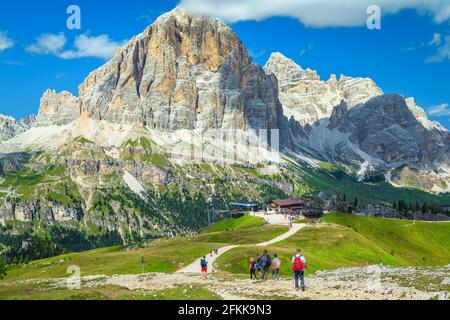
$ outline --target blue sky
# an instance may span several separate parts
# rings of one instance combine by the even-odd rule
[[[369,30],[362,21],[366,14],[359,8],[353,8],[350,0],[342,0],[343,10],[332,10],[328,13],[320,9],[298,7],[298,13],[292,14],[296,8],[283,7],[283,0],[276,9],[273,4],[265,6],[265,0],[259,1],[261,7],[254,11],[241,5],[247,1],[223,0],[227,7],[219,8],[215,5],[215,0],[203,0],[202,5],[209,2],[219,15],[228,21],[247,47],[257,63],[264,64],[272,51],[279,51],[298,62],[302,67],[316,69],[324,80],[332,74],[371,77],[387,93],[400,93],[407,97],[414,96],[418,105],[422,106],[431,113],[431,117],[450,129],[450,92],[449,88],[450,62],[450,28],[448,16],[442,15],[446,8],[433,6],[429,8],[415,7],[417,1],[411,0],[411,5],[404,7],[382,6],[382,30]],[[174,8],[180,1],[152,1],[128,0],[125,7],[122,2],[99,0],[83,0],[59,1],[47,0],[35,1],[17,0],[13,3],[4,1],[0,5],[0,113],[20,118],[38,111],[39,99],[47,88],[77,92],[77,87],[90,72],[103,64],[115,47],[139,33],[161,14]],[[66,26],[68,5],[77,4],[81,9],[81,30],[68,30]],[[196,0],[181,0],[188,5],[196,5]],[[322,4],[332,0],[319,0]],[[309,0],[298,0],[300,4]],[[363,17],[354,19],[355,14]],[[450,5],[447,0],[440,2]]]

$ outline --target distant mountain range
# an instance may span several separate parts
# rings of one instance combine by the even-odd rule
[[[264,68],[255,64],[243,44],[230,27],[217,18],[189,15],[178,8],[161,16],[150,26],[119,49],[110,61],[90,74],[79,87],[78,95],[50,90],[44,93],[37,116],[18,121],[8,117],[0,117],[0,163],[2,168],[0,216],[4,220],[59,222],[68,227],[72,222],[93,234],[117,231],[122,240],[190,232],[205,224],[207,203],[218,201],[217,207],[225,207],[228,200],[264,200],[267,195],[294,195],[320,189],[307,183],[286,165],[296,162],[312,171],[328,168],[354,178],[355,182],[388,183],[396,187],[414,188],[436,193],[450,192],[450,134],[441,125],[428,119],[426,113],[409,98],[385,93],[369,78],[332,77],[324,82],[315,71],[301,67],[280,53],[273,53]],[[280,150],[274,150],[276,136],[268,134],[269,149],[259,146],[246,148],[238,143],[234,145],[233,161],[205,163],[176,152],[192,142],[195,147],[208,149],[208,157],[213,158],[226,148],[216,132],[235,132],[242,141],[261,138],[261,133],[279,131]]]

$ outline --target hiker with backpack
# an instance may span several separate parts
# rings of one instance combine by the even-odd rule
[[[292,258],[293,272],[295,285],[295,289],[299,291],[299,279],[300,279],[302,291],[305,291],[305,285],[304,276],[305,270],[307,266],[306,260],[302,254],[300,249],[298,249],[296,255]]]
[[[274,257],[272,264],[272,278],[277,281],[281,280],[280,279],[280,276],[281,260],[279,259],[277,254],[275,254]]]
[[[200,262],[201,266],[201,273],[206,274],[207,274],[208,270],[208,262],[206,258],[206,256],[204,256],[201,260]]]
[[[260,279],[263,280],[267,280],[271,265],[271,260],[270,255],[269,255],[267,250],[265,250],[261,258],[261,269],[262,271]]]
[[[255,280],[259,279],[258,278],[256,273],[257,267],[257,265],[255,260],[252,256],[252,258],[250,258],[249,266],[250,278],[252,280],[254,276]]]

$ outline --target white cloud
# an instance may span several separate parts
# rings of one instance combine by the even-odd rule
[[[443,38],[443,40],[439,41],[439,44],[434,45],[438,48],[435,49],[437,50],[435,54],[431,56],[426,59],[426,63],[437,63],[442,62],[446,60],[450,60],[450,36],[448,35]]]
[[[35,43],[27,47],[25,51],[36,54],[53,55],[66,60],[78,58],[93,57],[104,59],[110,59],[114,54],[116,49],[122,45],[123,43],[116,42],[110,39],[108,35],[91,36],[84,34],[77,36],[74,42],[73,49],[65,50],[67,39],[63,33],[58,34],[43,34],[37,38]]]
[[[108,35],[92,36],[92,37],[85,35],[79,35],[75,40],[74,46],[75,50],[69,50],[61,53],[60,57],[64,59],[70,59],[88,57],[96,57],[101,58],[105,60],[111,58],[114,54],[117,48],[124,44],[117,42],[111,40]]]
[[[432,116],[450,116],[450,108],[449,104],[445,103],[443,104],[437,105],[429,108],[428,113]]]
[[[36,38],[36,42],[26,47],[26,51],[30,53],[37,54],[47,55],[49,54],[54,55],[58,55],[62,51],[64,47],[67,42],[67,38],[63,33],[55,34],[45,33]]]
[[[393,14],[405,9],[415,9],[422,14],[430,14],[433,18],[435,22],[440,23],[450,20],[450,0],[329,0],[244,0],[180,0],[180,7],[193,13],[217,16],[231,23],[239,21],[250,20],[263,20],[270,17],[277,16],[291,17],[299,20],[308,26],[319,27],[328,27],[343,26],[347,27],[360,26],[365,26],[368,17],[367,12],[367,8],[372,5],[379,5],[382,11],[382,15]]]
[[[10,38],[9,38],[7,33],[3,31],[0,31],[0,53],[14,46],[14,41]]]

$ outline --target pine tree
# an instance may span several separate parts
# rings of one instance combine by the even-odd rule
[[[428,208],[426,203],[423,203],[421,211],[424,213],[428,212]]]
[[[5,256],[1,255],[0,258],[0,279],[2,279],[6,276],[7,266],[7,260]]]
[[[358,199],[359,198],[355,197],[353,205],[353,208],[356,209],[358,208]]]

